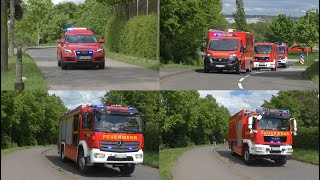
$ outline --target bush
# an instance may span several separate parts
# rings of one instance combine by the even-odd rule
[[[305,73],[307,77],[317,84],[319,85],[319,61],[315,62],[311,65],[311,66],[307,68]]]
[[[106,26],[106,33],[105,37],[106,41],[106,46],[108,50],[115,52],[133,56],[146,58],[151,59],[156,59],[157,29],[157,17],[155,14],[149,15],[137,16],[127,21],[126,21],[121,18],[117,17],[113,17],[109,18],[108,23]]]
[[[312,127],[308,128],[304,127],[301,127],[298,129],[297,136],[293,136],[293,147],[297,148],[306,149],[313,149],[318,150],[319,148],[319,128],[317,127]]]
[[[152,124],[147,124],[147,131],[145,135],[145,140],[144,145],[145,143],[145,148],[146,150],[157,151],[159,150],[159,127],[158,123],[154,123]]]

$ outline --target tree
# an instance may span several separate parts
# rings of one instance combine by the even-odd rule
[[[287,16],[283,14],[279,14],[277,17],[273,18],[266,30],[265,37],[267,41],[272,42],[284,42],[290,46],[293,44],[294,36],[294,22],[290,16]]]
[[[9,30],[10,34],[9,45],[9,55],[13,55],[14,53],[14,28],[15,12],[15,0],[10,0],[10,17]]]
[[[318,99],[319,92],[317,91],[280,91],[277,96],[273,96],[271,100],[269,101],[265,101],[262,106],[267,108],[274,109],[285,109],[290,111],[290,116],[298,120],[299,126],[310,127],[318,127],[319,123],[319,97]]]
[[[245,13],[244,8],[243,0],[236,0],[236,5],[237,9],[235,13],[233,13],[234,21],[235,19],[236,28],[237,30],[242,31],[249,31],[249,29],[246,21],[246,17]]]
[[[307,44],[312,47],[319,42],[319,15],[318,11],[313,12],[310,10],[306,12],[306,15],[299,18],[294,27],[294,37],[295,42],[300,44],[303,47],[307,46]]]
[[[208,30],[212,28],[219,29],[224,29],[226,26],[226,21],[224,15],[221,13],[222,9],[222,5],[220,0],[215,0],[203,2],[202,0],[178,0],[174,1],[168,0],[162,0],[160,8],[160,48],[161,63],[167,63],[171,61],[175,63],[193,64],[198,63],[199,55],[199,48],[203,39],[207,34]]]

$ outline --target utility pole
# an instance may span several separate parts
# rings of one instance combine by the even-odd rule
[[[38,33],[38,46],[40,46],[40,25],[39,21],[37,25]]]
[[[7,71],[8,69],[8,34],[7,17],[7,3],[5,0],[1,0],[1,74]]]

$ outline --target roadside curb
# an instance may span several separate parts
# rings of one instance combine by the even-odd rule
[[[23,48],[23,52],[24,52],[30,49],[43,49],[56,48],[56,46],[32,46],[30,47],[25,47]]]
[[[194,71],[197,69],[187,69],[185,70],[173,73],[168,74],[166,75],[160,76],[160,81],[162,81],[174,76],[185,73]],[[161,72],[161,67],[160,69],[160,74]]]

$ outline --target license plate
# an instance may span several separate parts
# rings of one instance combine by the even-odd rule
[[[115,154],[115,158],[127,158],[127,155],[125,154]]]
[[[225,67],[225,65],[216,65],[216,67]]]
[[[259,66],[266,66],[266,64],[262,63],[260,63]]]
[[[271,147],[272,150],[279,151],[280,149],[280,147]]]
[[[81,60],[90,60],[91,58],[91,56],[79,56],[78,59]]]

